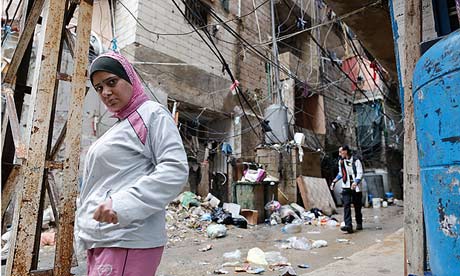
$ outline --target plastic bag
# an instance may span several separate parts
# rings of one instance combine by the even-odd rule
[[[232,218],[232,224],[237,227],[240,228],[247,229],[248,222],[247,221],[244,217],[234,217],[236,218]]]
[[[279,212],[283,223],[291,223],[296,219],[300,219],[297,215],[294,210],[293,211],[289,205],[285,205],[280,208]]]
[[[303,251],[309,250],[311,249],[311,245],[308,239],[304,238],[305,237],[300,238],[294,237],[292,237],[287,240],[290,241],[290,247],[294,249],[301,250],[305,250]]]
[[[288,261],[288,259],[282,256],[280,252],[274,251],[270,251],[272,252],[266,252],[265,254],[265,258],[267,262],[271,264],[280,263],[287,263]]]
[[[211,216],[212,221],[217,223],[219,224],[223,224],[228,225],[233,224],[233,222],[232,215],[229,213],[223,210],[223,208],[215,208],[214,211]]]
[[[275,225],[279,224],[283,221],[282,220],[278,212],[277,211],[272,214],[271,213],[270,219],[270,223],[272,226]]]
[[[300,224],[289,224],[287,225],[286,225],[282,228],[282,232],[288,234],[293,234],[298,233],[302,231],[302,225]]]
[[[273,212],[277,211],[281,208],[281,204],[277,201],[271,200],[273,201],[268,202],[265,206],[265,210]]]
[[[194,193],[190,192],[184,192],[181,197],[180,201],[182,206],[186,208],[188,208],[192,206],[200,206],[200,202],[196,199],[196,195]]]
[[[326,247],[328,245],[327,241],[323,240],[317,240],[313,242],[311,246],[313,248],[317,248]]]
[[[241,257],[241,251],[239,250],[234,250],[236,251],[228,252],[227,252],[223,254],[223,258],[226,260],[239,260]]]
[[[214,224],[207,227],[207,234],[209,238],[216,238],[225,237],[227,234],[227,229],[225,226],[225,225],[218,224]]]
[[[299,205],[295,203],[291,203],[290,205],[293,210],[300,216],[301,214],[305,212],[305,209]]]
[[[338,222],[334,220],[330,219],[332,220],[329,220],[326,224],[327,226],[332,227],[336,227],[338,224]]]
[[[254,264],[261,265],[268,265],[268,263],[265,257],[265,253],[259,248],[256,247],[249,250],[247,258],[247,261]]]

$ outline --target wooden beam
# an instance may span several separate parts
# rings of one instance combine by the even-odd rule
[[[423,275],[424,259],[423,211],[422,206],[422,192],[420,184],[419,167],[414,118],[413,92],[412,87],[413,73],[416,63],[420,57],[420,51],[419,44],[422,38],[422,14],[421,9],[422,5],[421,0],[407,0],[405,3],[405,46],[404,99],[404,127],[405,131],[404,138],[404,199],[405,203],[404,207],[405,249],[405,274]]]
[[[35,0],[31,11],[27,19],[25,24],[25,28],[22,33],[20,37],[8,69],[3,79],[4,83],[12,84],[16,75],[16,74],[29,43],[33,36],[36,26],[44,5],[45,0]]]
[[[78,179],[80,156],[81,130],[82,124],[82,113],[84,101],[86,93],[86,73],[88,62],[89,41],[90,39],[93,4],[92,0],[81,1],[78,10],[78,23],[72,79],[71,97],[67,123],[67,129],[65,139],[66,150],[64,160],[65,160],[63,172],[63,185],[60,193],[59,222],[57,225],[57,233],[54,275],[70,275],[72,262],[73,246],[73,238],[75,215],[75,203],[78,191]]]
[[[30,252],[34,245],[39,214],[40,196],[42,189],[43,179],[52,106],[55,89],[57,68],[59,59],[59,53],[65,11],[66,1],[58,0],[49,0],[47,15],[41,30],[41,36],[36,55],[38,59],[32,87],[32,98],[35,98],[33,109],[33,118],[26,163],[21,168],[21,174],[23,178],[22,186],[16,197],[18,201],[18,207],[15,213],[19,213],[13,224],[13,235],[16,239],[12,239],[10,257],[7,263],[6,275],[28,275],[31,269],[33,256]]]

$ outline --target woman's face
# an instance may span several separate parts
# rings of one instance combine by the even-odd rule
[[[111,112],[117,112],[127,105],[132,97],[133,91],[132,85],[128,82],[114,74],[104,71],[98,71],[93,74],[93,85],[95,89],[102,101],[107,107]]]

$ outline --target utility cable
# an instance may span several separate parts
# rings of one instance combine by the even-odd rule
[[[218,54],[209,43],[203,36],[202,34],[198,32],[197,28],[195,26],[187,17],[175,0],[172,0],[172,1],[176,7],[187,21],[192,27],[202,40],[208,47],[223,65],[223,69],[228,72],[230,77],[232,81],[232,83],[235,83],[235,80],[225,60],[220,53]],[[244,109],[244,107],[241,102],[240,97],[239,99],[240,90],[238,86],[234,87],[237,91],[238,99],[240,103],[241,107],[246,118],[254,133],[260,138],[259,134],[257,132],[254,128],[247,114]],[[186,5],[185,1],[183,3]],[[256,117],[258,118],[255,112]],[[211,38],[211,42],[213,42]],[[218,51],[217,46],[216,49]]]
[[[137,22],[143,29],[152,34],[159,36],[174,36],[189,35],[199,31],[197,30],[200,30],[205,29],[209,27],[222,25],[218,23],[214,24],[209,24],[202,26],[194,28],[194,30],[189,32],[181,33],[162,33],[154,31],[151,30],[141,23],[137,18],[131,11],[123,2],[119,0],[118,3],[120,3],[123,7]],[[261,7],[270,1],[271,0],[267,0],[260,4],[251,11],[248,13],[236,18],[225,21],[225,23],[227,23],[240,20],[243,18],[248,16],[252,14]]]

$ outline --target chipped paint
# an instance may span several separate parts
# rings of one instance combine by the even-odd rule
[[[444,142],[449,142],[454,144],[455,143],[460,143],[460,136],[451,136],[453,137],[449,137],[441,139],[443,143]]]
[[[418,95],[418,100],[422,101],[423,99],[424,101],[424,94],[422,89],[420,89]]]
[[[445,210],[445,208],[442,203],[442,199],[439,199],[438,204],[438,208],[437,208],[439,215],[439,226],[445,236],[452,238],[456,238],[460,235],[457,231],[457,218],[454,214],[448,215],[446,215]]]
[[[459,187],[458,189],[459,195],[460,193],[460,181],[457,179],[455,177],[449,185],[450,191],[453,192],[454,187],[457,187],[455,186]]]
[[[450,166],[447,171],[448,175],[449,174],[459,173],[460,175],[460,166]]]

